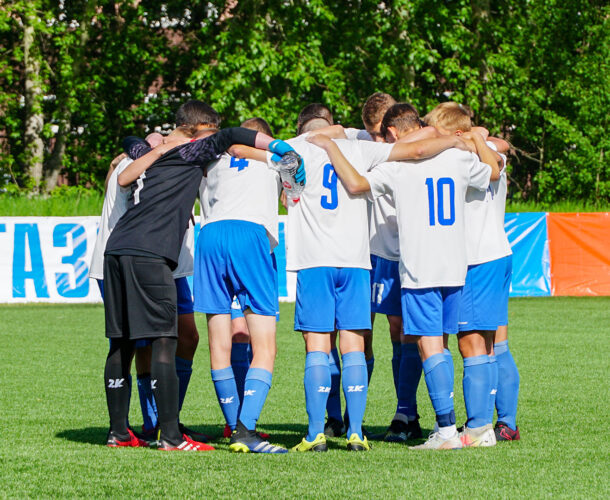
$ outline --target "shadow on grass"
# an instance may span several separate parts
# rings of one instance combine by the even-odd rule
[[[104,446],[106,445],[106,440],[108,431],[108,427],[85,427],[87,428],[75,429],[66,429],[55,434],[56,438],[64,439],[70,441],[89,444]]]

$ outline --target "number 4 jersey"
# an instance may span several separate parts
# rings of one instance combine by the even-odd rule
[[[471,153],[455,149],[449,149],[432,158],[415,162],[392,162],[379,165],[365,175],[370,184],[373,198],[389,193],[393,196],[396,205],[400,252],[400,263],[399,268],[402,288],[426,288],[464,285],[467,268],[464,216],[465,195],[468,187],[484,190],[488,187],[492,168],[481,162],[477,156]]]
[[[291,271],[316,267],[346,267],[370,269],[370,260],[368,226],[367,203],[366,195],[350,195],[339,180],[325,151],[305,140],[305,136],[300,136],[287,142],[303,157],[307,175],[307,183],[298,203],[289,202],[288,211],[287,256],[287,269]],[[344,155],[361,175],[374,166],[387,160],[393,145],[363,141],[336,140],[336,143]]]

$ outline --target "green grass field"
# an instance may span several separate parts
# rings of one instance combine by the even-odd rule
[[[518,497],[607,498],[610,494],[610,444],[607,419],[609,411],[610,298],[548,298],[540,299],[510,299],[510,344],[521,374],[519,419],[522,440],[488,449],[469,449],[452,452],[420,452],[409,450],[405,445],[376,443],[370,453],[347,453],[343,439],[334,439],[327,454],[294,454],[270,456],[230,454],[226,440],[216,439],[217,451],[202,453],[167,453],[144,449],[109,449],[104,446],[107,418],[102,376],[107,344],[103,334],[103,308],[98,305],[65,306],[55,305],[0,306],[0,405],[2,445],[0,449],[0,497],[52,497],[345,498],[397,498],[414,497],[507,498]],[[306,427],[303,387],[303,341],[292,329],[293,304],[282,304],[278,335],[278,354],[274,383],[260,421],[260,429],[272,434],[271,442],[291,447],[301,439]],[[187,425],[217,436],[222,430],[222,419],[210,378],[204,316],[197,316],[201,339],[182,419]],[[370,389],[366,420],[367,429],[379,433],[387,426],[395,408],[390,362],[391,349],[384,317],[378,317],[375,330],[376,365]],[[466,418],[461,395],[461,364],[454,339],[450,340],[456,367],[456,411],[459,424]],[[433,426],[433,414],[422,378],[418,399],[424,428]],[[134,425],[142,423],[135,389],[130,418]]]

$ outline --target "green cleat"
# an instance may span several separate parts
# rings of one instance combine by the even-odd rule
[[[291,451],[298,452],[305,452],[309,451],[320,452],[326,452],[328,448],[327,449],[326,437],[323,433],[319,433],[312,442],[307,441],[304,437],[301,442],[292,448],[291,447]]]

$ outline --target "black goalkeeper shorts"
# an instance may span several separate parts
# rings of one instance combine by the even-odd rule
[[[106,255],[104,259],[105,319],[107,338],[128,338],[133,340],[146,338],[165,337],[177,337],[177,300],[176,287],[170,268],[164,259],[144,256],[120,255]]]

